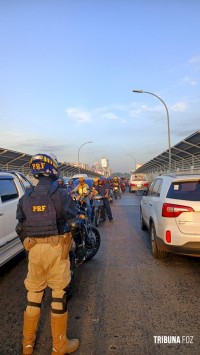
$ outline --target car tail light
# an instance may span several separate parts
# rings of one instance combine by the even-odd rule
[[[129,184],[132,186],[136,186],[137,185],[133,183]]]
[[[144,183],[144,186],[148,186],[149,184],[148,183]]]
[[[167,243],[171,243],[171,231],[170,230],[166,230],[165,235],[165,239]]]
[[[162,216],[165,217],[174,218],[178,217],[181,213],[186,212],[192,212],[194,211],[192,207],[180,205],[172,204],[168,203],[164,203],[162,207]]]

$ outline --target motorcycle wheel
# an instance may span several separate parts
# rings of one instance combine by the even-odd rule
[[[88,261],[94,257],[98,251],[100,246],[100,234],[98,230],[94,227],[91,227],[92,235],[94,236],[95,242],[92,246],[92,244],[89,240],[87,241],[86,242],[86,247],[87,251],[86,254],[85,261]]]
[[[95,211],[94,222],[95,220],[95,226],[98,227],[100,222],[100,211],[101,210],[97,209]]]

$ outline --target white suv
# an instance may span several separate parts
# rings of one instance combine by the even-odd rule
[[[140,209],[140,217],[141,229],[143,230],[147,228],[150,232],[151,238],[152,253],[155,258],[161,258],[167,256],[169,252],[188,255],[196,256],[200,257],[200,175],[161,175],[156,177],[151,184],[148,190],[144,194],[141,200]]]
[[[17,223],[16,216],[17,204],[19,199],[25,192],[26,188],[31,186],[31,184],[27,178],[23,174],[16,172],[2,172],[1,170],[0,175],[0,267],[19,253],[24,249],[22,244],[20,240],[15,231],[15,228]]]

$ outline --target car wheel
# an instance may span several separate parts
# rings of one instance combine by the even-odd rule
[[[141,230],[147,230],[147,228],[144,222],[144,221],[141,208],[140,209],[140,224]]]
[[[163,258],[167,257],[169,253],[160,249],[157,244],[156,240],[157,236],[156,238],[156,232],[154,223],[151,223],[150,230],[151,240],[151,244],[152,254],[154,258]]]

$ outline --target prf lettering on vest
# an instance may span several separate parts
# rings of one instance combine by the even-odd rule
[[[46,208],[46,205],[36,206],[34,206],[36,205],[32,206],[32,211],[35,212],[44,212]]]

